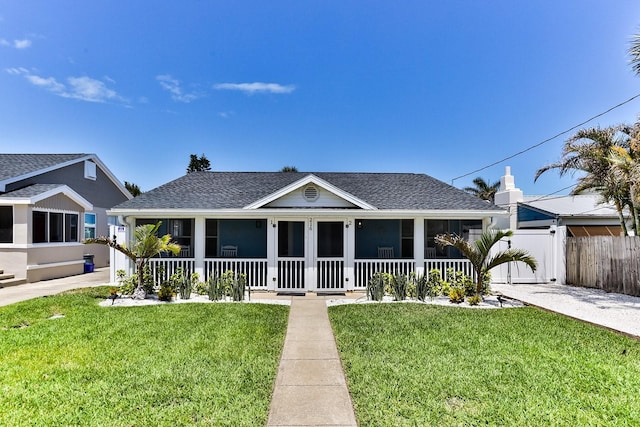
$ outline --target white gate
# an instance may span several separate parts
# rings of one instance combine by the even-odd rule
[[[494,246],[494,252],[511,248],[525,250],[536,259],[538,266],[535,273],[523,263],[506,263],[491,270],[492,282],[501,283],[541,283],[556,282],[564,285],[566,276],[565,257],[566,227],[551,227],[550,229],[538,230],[528,230],[524,229],[516,230],[511,238],[505,238]]]

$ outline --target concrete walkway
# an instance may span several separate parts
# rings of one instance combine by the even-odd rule
[[[331,326],[330,326],[325,298],[309,294],[304,297],[293,297],[284,347],[273,393],[267,426],[357,426],[357,423]]]
[[[93,273],[82,274],[63,278],[47,280],[38,282],[0,288],[0,306],[8,305],[17,302],[39,297],[53,295],[68,290],[87,287],[100,286],[109,284],[109,267],[96,269]]]
[[[640,298],[636,297],[613,293],[607,293],[599,289],[576,287],[551,283],[545,284],[492,284],[491,288],[494,293],[500,293],[508,297],[539,307],[602,326],[631,335],[640,337]]]

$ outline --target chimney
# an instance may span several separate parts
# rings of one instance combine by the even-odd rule
[[[513,175],[512,177],[510,166],[505,166],[505,173],[500,180],[500,190],[495,194],[494,203],[499,206],[509,211],[509,229],[514,230],[517,228],[517,203],[523,201],[523,192],[515,186],[515,180]]]

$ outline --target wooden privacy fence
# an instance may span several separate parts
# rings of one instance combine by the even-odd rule
[[[640,236],[594,236],[592,237],[567,237],[566,255],[567,284],[584,287],[599,288],[609,292],[613,292],[636,296],[640,296]]]

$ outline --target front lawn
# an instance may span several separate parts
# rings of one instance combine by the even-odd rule
[[[640,342],[561,316],[531,308],[481,310],[414,304],[368,304],[330,307],[329,312],[359,421],[362,426],[451,426],[474,425],[517,426],[561,425],[571,426],[640,425]]]
[[[112,426],[153,425],[265,425],[267,419],[271,395],[286,331],[288,307],[258,304],[189,304],[118,308],[103,308],[96,305],[108,295],[108,288],[93,288],[61,295],[32,300],[0,308],[0,425],[89,425]],[[57,314],[65,317],[48,318]]]

